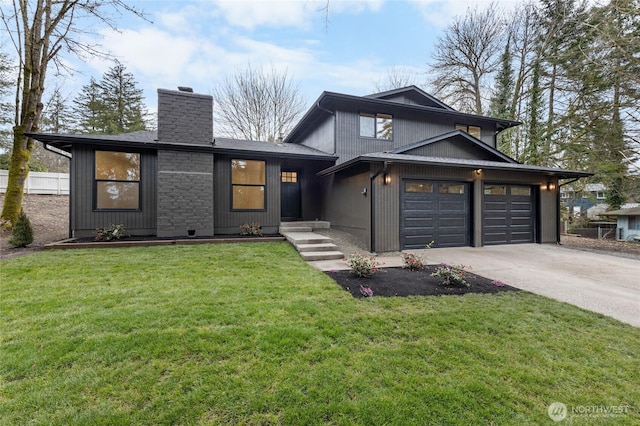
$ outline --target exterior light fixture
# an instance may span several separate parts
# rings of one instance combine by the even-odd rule
[[[547,183],[547,189],[551,191],[554,190],[555,190],[556,185],[552,182],[548,182],[550,183]]]
[[[383,176],[383,181],[385,186],[386,185],[390,184],[391,180],[391,179],[390,175],[385,173]]]
[[[475,169],[475,173],[476,175],[480,175],[482,173],[482,169],[480,167],[479,169]]]

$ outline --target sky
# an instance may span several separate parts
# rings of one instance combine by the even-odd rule
[[[247,66],[273,68],[288,75],[297,86],[306,103],[310,105],[324,90],[363,96],[375,92],[374,82],[383,80],[392,67],[416,74],[416,83],[425,82],[427,66],[438,39],[455,17],[464,15],[469,7],[488,7],[490,0],[306,0],[232,0],[164,1],[138,0],[126,2],[144,11],[148,20],[126,15],[117,19],[120,33],[94,23],[90,27],[103,47],[120,60],[142,88],[150,111],[156,111],[157,88],[175,89],[179,86],[192,87],[196,93],[210,94],[216,85]],[[67,57],[68,64],[80,71],[63,80],[63,92],[76,93],[93,76],[97,81],[112,64],[94,57],[82,62],[73,57]],[[496,2],[504,11],[517,6],[518,0],[500,0]],[[328,4],[328,14],[322,9]]]

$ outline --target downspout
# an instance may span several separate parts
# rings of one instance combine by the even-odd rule
[[[556,234],[557,242],[555,242],[559,245],[561,245],[561,235],[560,231],[561,225],[560,198],[560,188],[565,185],[573,183],[579,180],[580,178],[579,177],[572,180],[571,180],[558,185],[557,198],[556,203],[557,207],[556,210],[557,230]]]
[[[44,149],[50,152],[63,156],[69,160],[69,170],[70,174],[69,185],[69,200],[68,207],[69,211],[68,215],[69,219],[68,228],[68,237],[73,239],[71,223],[72,225],[72,199],[71,182],[72,184],[71,175],[71,170],[73,166],[72,158],[72,154],[49,145],[43,142]]]
[[[387,173],[388,169],[388,161],[383,161],[383,168],[371,175],[370,180],[371,195],[370,200],[370,226],[371,252],[375,253],[375,236],[376,238],[375,229],[375,199],[374,180],[381,174]]]
[[[316,107],[322,111],[326,112],[333,116],[334,125],[333,128],[333,153],[331,154],[335,155],[337,150],[336,141],[337,135],[336,120],[336,116],[335,112],[325,108],[320,105],[320,101],[316,102]]]

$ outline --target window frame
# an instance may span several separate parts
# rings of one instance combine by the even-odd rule
[[[262,212],[267,211],[267,164],[266,160],[261,160],[241,158],[231,158],[230,163],[230,207],[232,212]],[[263,163],[263,183],[234,183],[233,163],[237,161],[248,162]],[[234,207],[235,187],[263,188],[262,192],[263,196],[263,208],[238,208]]]
[[[394,115],[385,113],[381,113],[359,112],[358,129],[358,134],[360,138],[380,140],[383,141],[394,141]],[[364,135],[363,133],[362,118],[368,118],[372,119],[373,123],[373,135]],[[380,123],[384,120],[389,120],[391,123],[391,137],[381,137],[383,131],[379,128],[384,125]]]
[[[137,151],[122,151],[103,149],[95,149],[93,152],[93,211],[100,212],[107,212],[111,211],[120,212],[138,212],[142,211],[142,193],[141,189],[142,185],[142,153]],[[98,168],[98,153],[102,153],[100,152],[127,154],[134,154],[138,156],[138,167],[137,180],[109,179],[102,179],[97,176]],[[137,185],[137,205],[135,208],[113,207],[99,207],[99,188],[101,183],[129,184],[133,184]]]
[[[474,125],[460,124],[459,123],[454,125],[456,130],[460,130],[474,137],[479,140],[482,140],[482,128],[483,127]],[[479,136],[476,136],[469,131],[473,128],[478,130],[478,132]]]

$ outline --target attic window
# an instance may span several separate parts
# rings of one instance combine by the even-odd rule
[[[481,127],[475,126],[456,124],[455,126],[456,130],[461,130],[465,132],[478,139],[481,139]]]
[[[393,119],[391,115],[387,114],[380,114],[360,113],[360,137],[393,140]]]

